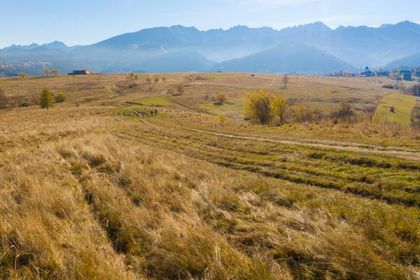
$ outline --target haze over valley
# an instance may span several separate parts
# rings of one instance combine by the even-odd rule
[[[14,45],[0,50],[0,62],[3,66],[0,71],[3,75],[15,75],[20,72],[31,74],[42,74],[45,67],[57,68],[66,73],[74,69],[86,68],[99,73],[154,72],[204,72],[209,71],[327,74],[341,71],[355,72],[367,66],[372,68],[411,67],[419,65],[420,35],[420,25],[409,21],[405,21],[397,24],[385,24],[376,28],[364,26],[330,28],[321,22],[303,25],[277,30],[268,27],[256,28],[249,28],[245,26],[237,26],[227,30],[219,29],[201,31],[193,27],[176,26],[145,29],[137,32],[124,34],[107,39],[91,45],[70,47],[58,41],[42,45],[34,44],[26,46]]]

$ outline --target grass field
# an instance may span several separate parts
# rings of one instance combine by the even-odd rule
[[[345,79],[314,77],[291,77],[289,89],[281,89],[281,76],[232,74],[222,78],[217,74],[165,74],[165,81],[149,84],[145,82],[148,75],[139,75],[135,83],[126,75],[13,79],[0,79],[0,86],[9,98],[18,97],[33,102],[44,88],[65,92],[68,99],[47,111],[34,104],[24,108],[15,107],[0,110],[0,279],[391,279],[416,279],[420,272],[420,135],[418,129],[363,120],[355,123],[325,121],[317,123],[289,123],[280,127],[255,125],[243,119],[240,101],[250,89],[268,88],[299,103],[312,104],[323,110],[334,110],[350,98],[359,112],[376,107],[378,101],[388,97],[391,92],[382,88],[383,80]],[[210,100],[217,92],[226,92],[228,104],[213,106]],[[180,96],[167,95],[167,90],[185,87],[185,93]],[[158,110],[158,115],[146,115],[152,110]]]
[[[155,107],[162,106],[166,106],[170,105],[170,100],[165,96],[155,96],[153,97],[145,97],[135,101],[139,103],[140,104],[146,106],[152,106],[150,107],[157,106]]]
[[[379,103],[374,117],[376,121],[388,123],[392,123],[399,124],[405,126],[411,125],[412,112],[416,105],[416,97],[402,94],[398,93],[394,93],[386,96],[382,98],[380,103]]]

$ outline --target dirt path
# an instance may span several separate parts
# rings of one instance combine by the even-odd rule
[[[420,161],[420,152],[415,151],[411,150],[401,150],[398,148],[374,146],[370,145],[362,145],[354,143],[342,143],[334,141],[329,142],[322,140],[315,144],[319,140],[286,140],[263,137],[249,136],[233,134],[222,133],[203,130],[195,129],[187,129],[190,131],[210,135],[228,138],[246,140],[250,140],[264,142],[277,143],[287,145],[293,145],[304,146],[313,148],[328,149],[342,151],[346,151],[357,152],[382,156],[394,157],[414,161]]]

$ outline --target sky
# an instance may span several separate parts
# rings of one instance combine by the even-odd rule
[[[256,0],[100,0],[0,0],[0,47],[16,44],[45,43],[57,40],[70,45],[84,45],[94,43],[113,36],[150,27],[179,25],[194,26],[201,30],[216,28],[222,28],[226,29],[238,25],[246,25],[252,27],[268,26],[278,29],[291,26],[320,21],[333,28],[350,25],[357,26],[361,25],[376,26],[386,23],[395,23],[407,20],[420,23],[420,0]]]

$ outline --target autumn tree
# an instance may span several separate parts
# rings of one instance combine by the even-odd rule
[[[271,109],[272,115],[275,119],[276,123],[280,125],[285,123],[286,121],[286,115],[287,101],[283,98],[279,96],[272,96],[270,102]]]
[[[52,93],[47,89],[44,89],[41,94],[40,99],[40,104],[41,108],[45,108],[48,110],[53,105],[54,97]]]
[[[258,90],[249,93],[246,98],[244,104],[244,111],[246,115],[252,120],[257,122],[261,124],[267,124],[271,123],[280,124],[284,124],[286,121],[286,115],[287,101],[281,97],[266,90]]]
[[[272,112],[271,103],[272,95],[268,91],[264,90],[258,90],[248,94],[245,100],[244,105],[244,113],[252,120],[260,123],[261,124],[268,124],[272,119]]]
[[[59,69],[53,69],[49,72],[54,76],[57,77],[59,74]]]

